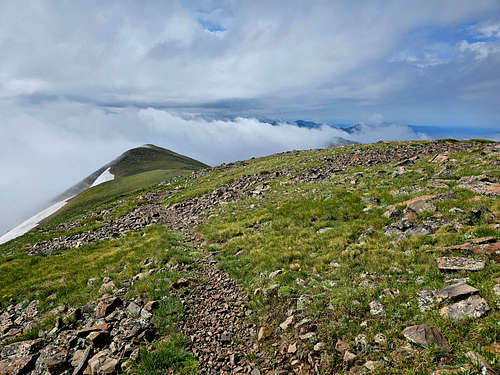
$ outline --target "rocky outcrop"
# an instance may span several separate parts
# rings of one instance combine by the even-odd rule
[[[8,345],[0,346],[0,375],[15,375],[28,374],[32,375],[51,374],[72,374],[76,375],[85,374],[116,374],[125,360],[138,354],[138,348],[141,343],[149,343],[156,337],[155,329],[149,320],[152,316],[151,312],[157,305],[156,300],[145,303],[137,298],[133,300],[123,300],[117,295],[103,297],[80,308],[67,310],[62,318],[58,318],[56,326],[51,330],[47,332],[40,331],[37,339],[18,342]],[[37,304],[36,300],[32,301],[27,308],[23,309],[20,316],[28,316]],[[139,313],[131,312],[130,305],[135,306]],[[15,311],[17,307],[11,307],[7,311]],[[2,317],[9,313],[3,312]],[[118,294],[123,295],[122,289]],[[66,310],[62,307],[59,311]]]

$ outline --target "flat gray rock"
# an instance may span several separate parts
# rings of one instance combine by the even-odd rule
[[[423,324],[407,327],[402,332],[403,336],[410,342],[417,345],[425,347],[436,346],[442,352],[446,352],[449,350],[449,346],[447,340],[437,328]]]
[[[490,311],[490,307],[484,299],[478,295],[473,295],[465,300],[446,306],[441,309],[441,315],[454,320],[460,320],[466,318],[479,318],[485,315]]]
[[[464,270],[473,271],[478,271],[484,269],[485,265],[485,262],[466,257],[440,257],[435,259],[436,263],[439,270],[448,271]]]
[[[451,300],[451,301],[455,300],[462,299],[471,295],[476,294],[480,291],[479,290],[469,285],[462,282],[458,282],[460,283],[453,284],[435,292],[435,297],[442,301],[445,300]]]

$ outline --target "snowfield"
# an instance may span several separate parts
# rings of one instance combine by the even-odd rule
[[[114,180],[114,175],[110,172],[110,168],[107,168],[93,183],[90,187],[94,187],[105,182],[111,181]]]
[[[0,244],[2,244],[20,236],[26,233],[37,226],[42,220],[48,217],[57,211],[65,205],[73,197],[71,197],[63,201],[58,202],[54,204],[30,218],[0,237]]]
[[[22,235],[26,233],[37,226],[44,219],[48,217],[57,211],[65,205],[73,196],[61,201],[54,204],[30,218],[11,230],[0,237],[0,244],[5,243]],[[114,175],[110,172],[110,168],[107,168],[93,183],[90,187],[93,187],[108,181],[114,180]]]

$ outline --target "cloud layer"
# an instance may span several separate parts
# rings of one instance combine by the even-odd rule
[[[443,0],[437,5],[434,0],[407,1],[403,4],[379,0],[341,1],[288,1],[286,9],[279,0],[236,2],[231,0],[169,1],[105,1],[64,2],[51,0],[28,1],[19,6],[19,1],[5,0],[0,3],[0,173],[0,233],[42,206],[46,201],[125,150],[144,143],[154,143],[212,164],[292,149],[322,147],[333,138],[340,137],[366,142],[382,138],[401,139],[425,137],[402,125],[364,125],[361,132],[349,135],[327,126],[315,129],[300,128],[284,123],[273,126],[258,120],[264,118],[291,120],[306,119],[322,122],[374,124],[384,120],[400,124],[482,126],[498,129],[500,121],[500,22],[500,5],[497,0]]]

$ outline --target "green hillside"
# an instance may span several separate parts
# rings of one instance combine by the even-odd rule
[[[208,167],[205,164],[193,159],[160,147],[149,144],[141,147],[132,149],[124,153],[116,160],[112,163],[111,172],[117,177],[125,177],[154,170],[178,170],[191,171]]]
[[[55,325],[57,315],[47,314],[58,306],[79,307],[104,295],[103,287],[112,279],[114,293],[123,300],[123,309],[137,299],[159,303],[149,319],[158,331],[153,342],[141,342],[133,360],[110,353],[123,373],[142,374],[250,373],[355,374],[494,374],[500,371],[499,337],[500,305],[500,146],[492,141],[435,141],[379,143],[280,154],[223,165],[200,172],[195,176],[171,177],[156,170],[120,178],[88,190],[36,230],[0,247],[0,315],[9,305],[38,300],[41,319],[26,332],[8,338],[5,343],[31,340]],[[132,163],[124,162],[117,170],[117,175],[129,175]],[[133,156],[146,161],[150,152],[141,152]],[[92,232],[106,235],[101,241],[92,239]],[[76,330],[85,320],[70,325]],[[108,320],[120,324],[111,314]],[[82,319],[92,319],[92,311]]]

